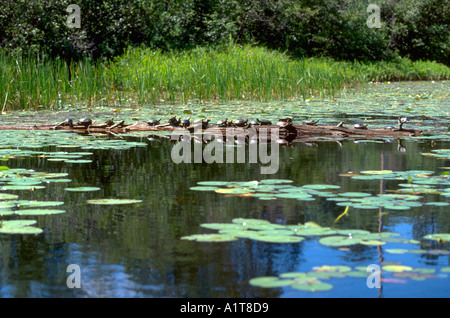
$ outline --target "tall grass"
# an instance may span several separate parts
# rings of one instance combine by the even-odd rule
[[[450,68],[433,62],[414,62],[404,59],[392,63],[382,62],[365,63],[339,62],[323,58],[293,59],[285,54],[259,47],[231,45],[213,48],[201,47],[188,51],[165,53],[155,50],[138,48],[130,49],[123,55],[110,62],[94,62],[88,59],[73,63],[67,63],[59,59],[51,60],[29,55],[18,56],[8,55],[0,52],[0,97],[7,110],[20,109],[57,109],[72,106],[111,106],[152,105],[164,102],[183,103],[190,101],[233,100],[237,99],[258,100],[306,99],[312,96],[336,96],[346,88],[360,85],[369,81],[450,79]]]

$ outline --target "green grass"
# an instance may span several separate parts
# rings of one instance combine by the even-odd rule
[[[150,49],[134,48],[112,61],[104,62],[93,62],[87,59],[68,65],[60,60],[50,60],[28,56],[17,57],[0,53],[0,97],[4,97],[0,104],[3,110],[44,109],[57,109],[74,106],[149,106],[165,102],[176,103],[185,103],[191,101],[261,100],[305,99],[314,96],[337,96],[347,88],[359,86],[371,81],[418,80],[437,80],[450,78],[450,68],[434,62],[412,62],[406,59],[400,59],[395,62],[374,62],[370,63],[348,62],[339,62],[324,58],[292,59],[288,55],[260,47],[248,46],[239,46],[234,44],[217,48],[200,47],[193,50],[167,53]]]

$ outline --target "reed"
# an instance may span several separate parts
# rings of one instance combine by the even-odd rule
[[[271,100],[304,99],[314,96],[328,97],[337,96],[346,88],[361,85],[369,81],[420,80],[437,80],[450,78],[450,68],[434,62],[413,62],[404,58],[394,62],[374,62],[368,63],[335,61],[325,58],[316,58],[294,59],[285,54],[260,47],[230,44],[218,47],[199,47],[193,50],[164,53],[160,51],[143,48],[128,49],[123,55],[107,62],[97,62],[87,59],[69,63],[59,59],[48,59],[42,56],[0,54],[0,94],[3,111],[12,110],[60,109],[70,107],[99,106],[144,106],[165,103],[182,103],[200,101],[255,100],[266,101]]]

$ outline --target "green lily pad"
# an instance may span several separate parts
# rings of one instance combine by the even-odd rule
[[[312,184],[310,185],[304,185],[303,188],[310,189],[320,190],[329,189],[338,189],[341,187],[336,185],[318,184]]]
[[[0,200],[14,200],[18,198],[19,196],[14,194],[2,193],[0,193]]]
[[[66,212],[65,210],[49,209],[26,209],[22,210],[18,210],[17,209],[16,214],[21,215],[31,215],[29,216],[36,215],[44,215],[57,214],[61,214]]]
[[[198,185],[207,186],[226,186],[230,184],[230,182],[224,181],[202,181],[197,183]]]
[[[450,241],[450,234],[448,233],[437,233],[435,234],[429,234],[424,236],[423,238],[426,239],[436,240],[440,242],[445,242]]]
[[[361,239],[353,237],[345,236],[331,236],[327,237],[324,237],[320,239],[319,240],[320,243],[327,246],[338,247],[355,245],[360,243]]]
[[[346,192],[338,194],[341,196],[348,197],[367,197],[371,196],[371,194],[360,192]]]
[[[313,267],[313,270],[321,272],[350,272],[351,270],[351,268],[347,266],[335,265],[325,265],[321,266],[317,266]]]
[[[0,233],[5,234],[39,234],[43,232],[43,230],[39,228],[31,226],[35,224],[37,222],[34,220],[8,220],[6,221],[1,221],[0,224]]]
[[[89,200],[86,202],[90,204],[101,205],[119,205],[130,204],[141,203],[142,201],[143,200],[129,199],[91,199],[93,200]]]
[[[95,187],[75,187],[73,188],[65,188],[65,191],[76,192],[88,192],[97,191],[101,190],[101,188]]]
[[[0,233],[5,234],[39,234],[43,232],[44,231],[40,228],[29,226],[24,226],[26,227],[14,228],[0,228]]]
[[[388,271],[391,272],[397,272],[412,271],[413,269],[412,267],[400,265],[384,265],[383,267],[382,265],[382,270]]]
[[[446,202],[427,202],[429,203],[425,203],[425,205],[436,206],[449,206],[450,204],[450,203]]]
[[[32,185],[27,185],[29,186],[21,185],[5,185],[7,186],[3,186],[3,190],[26,190],[33,191],[37,189],[44,189],[45,187],[46,186]]]
[[[221,223],[207,223],[199,225],[202,227],[215,230],[246,230],[247,228],[243,225],[239,224]]]
[[[267,179],[259,181],[260,184],[282,184],[291,183],[294,181],[290,180],[276,179]]]
[[[316,292],[327,291],[331,290],[334,286],[328,283],[325,283],[318,281],[315,282],[309,283],[296,283],[291,285],[292,288],[304,291]]]
[[[233,241],[237,240],[237,238],[231,235],[227,234],[194,234],[196,235],[191,235],[182,237],[181,239],[183,240],[187,240],[201,242],[226,242]]]
[[[214,191],[220,188],[216,187],[210,186],[193,186],[195,187],[190,187],[190,190],[199,191]]]
[[[65,202],[57,201],[23,201],[17,206],[24,207],[36,207],[53,206],[57,206],[65,204],[63,203]]]
[[[249,280],[249,284],[252,286],[264,288],[277,288],[287,286],[293,283],[294,281],[295,280],[285,279],[279,279],[278,277],[272,276],[268,276],[264,277],[261,277],[253,278]]]

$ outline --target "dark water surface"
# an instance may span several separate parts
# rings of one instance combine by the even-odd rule
[[[393,254],[384,252],[388,248],[421,248],[410,244],[387,243],[381,246],[359,245],[341,249],[320,245],[317,238],[309,238],[299,243],[267,243],[246,239],[231,242],[207,243],[180,240],[182,236],[213,232],[199,226],[203,223],[230,222],[234,218],[257,218],[280,224],[297,224],[311,221],[329,227],[344,208],[322,197],[310,202],[285,199],[265,201],[250,197],[226,196],[212,192],[203,192],[190,190],[197,182],[214,180],[245,181],[268,179],[290,179],[296,187],[308,184],[332,184],[341,186],[340,191],[362,191],[374,194],[395,190],[402,181],[354,180],[339,174],[354,171],[389,169],[397,171],[412,170],[429,170],[441,173],[440,167],[450,166],[450,161],[420,155],[433,149],[450,148],[450,142],[404,141],[405,151],[399,151],[397,142],[385,143],[324,142],[311,146],[300,144],[280,149],[280,167],[275,175],[261,175],[260,164],[174,164],[170,155],[173,143],[162,141],[148,141],[148,147],[139,147],[126,150],[93,150],[93,163],[74,165],[47,161],[40,158],[10,159],[7,163],[10,168],[22,168],[53,172],[67,172],[72,182],[47,184],[45,190],[21,193],[22,199],[64,201],[65,214],[32,217],[45,232],[39,235],[0,235],[0,297],[370,297],[448,297],[450,293],[450,274],[442,274],[424,280],[404,279],[382,281],[381,288],[368,288],[365,278],[335,278],[328,280],[334,287],[329,291],[313,293],[287,287],[266,289],[249,285],[249,279],[264,276],[276,276],[286,272],[309,271],[315,266],[331,265],[364,266],[391,262],[413,267],[435,269],[437,274],[441,268],[450,266],[450,256],[445,254]],[[338,224],[340,228],[396,232],[406,238],[419,240],[428,233],[450,233],[449,207],[422,206],[403,211],[389,211],[381,217],[377,210],[350,209],[348,217],[343,217]],[[143,200],[140,204],[113,206],[100,206],[85,203],[92,198],[129,198]],[[81,288],[67,288],[66,281],[69,275],[67,266],[75,263],[81,268]],[[101,192],[67,192],[64,187],[98,186]],[[449,202],[437,194],[434,201]],[[449,251],[449,244],[434,247]]]

